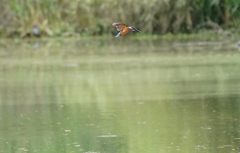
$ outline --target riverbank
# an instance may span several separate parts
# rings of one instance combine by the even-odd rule
[[[137,0],[130,0],[126,1],[118,0],[113,1],[111,0],[98,1],[94,0],[83,1],[79,0],[65,1],[67,0],[51,1],[46,0],[36,1],[1,0],[0,5],[0,10],[2,10],[0,17],[0,37],[30,37],[33,27],[40,29],[42,36],[53,36],[64,37],[66,36],[103,35],[111,33],[115,33],[116,29],[112,27],[112,22],[123,22],[130,26],[134,26],[141,30],[144,34],[150,34],[161,35],[170,33],[174,34],[187,33],[195,33],[204,29],[216,31],[221,31],[222,29],[236,33],[240,32],[239,26],[240,20],[240,4],[239,0],[226,1],[228,0],[215,1],[203,0],[199,1],[193,0],[163,0],[145,0],[140,2]],[[38,35],[38,30],[34,30],[36,35]]]

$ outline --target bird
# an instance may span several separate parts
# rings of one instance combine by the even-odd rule
[[[35,24],[37,23],[33,24],[32,29],[32,34],[36,37],[40,37],[41,36],[41,32],[37,24]]]
[[[117,37],[122,36],[122,37],[130,31],[132,31],[141,32],[141,31],[137,29],[133,26],[131,26],[127,27],[125,23],[113,23],[112,25],[116,27],[117,31],[119,31],[117,35],[114,37]]]

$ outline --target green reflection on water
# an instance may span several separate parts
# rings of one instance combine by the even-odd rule
[[[10,45],[8,41],[1,44],[0,55],[0,74],[0,109],[1,113],[0,120],[1,137],[0,152],[96,152],[105,153],[170,152],[239,152],[239,110],[240,77],[239,68],[240,64],[239,53],[235,48],[219,47],[175,47],[172,43],[161,40],[147,41],[139,41],[127,38],[118,40],[104,40],[100,39],[84,40],[32,41],[15,42]]]

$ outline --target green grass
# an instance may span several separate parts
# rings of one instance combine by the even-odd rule
[[[137,0],[130,0],[126,1],[116,0],[115,1],[109,0],[100,1],[94,0],[79,0],[67,1],[63,0],[55,1],[44,0],[38,1],[4,0],[0,2],[0,9],[4,11],[0,16],[1,21],[5,21],[0,24],[0,32],[1,36],[16,36],[23,35],[30,32],[31,27],[34,23],[38,24],[43,34],[53,36],[103,35],[114,32],[116,30],[111,26],[112,22],[124,22],[129,25],[133,25],[140,29],[145,33],[150,34],[185,33],[192,33],[198,25],[203,23],[209,19],[224,28],[235,29],[236,32],[238,28],[240,9],[240,2],[237,0],[233,0],[229,1],[225,0],[220,1],[216,0],[177,0],[145,0],[140,2]],[[213,27],[201,27],[213,29]]]

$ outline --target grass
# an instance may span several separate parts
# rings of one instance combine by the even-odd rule
[[[0,1],[0,9],[3,10],[0,16],[0,20],[4,21],[0,24],[0,36],[17,36],[29,33],[32,25],[37,23],[43,34],[53,36],[68,36],[91,35],[101,35],[115,32],[115,30],[110,23],[115,22],[124,22],[130,25],[134,25],[143,32],[149,34],[185,33],[191,33],[200,24],[208,20],[210,20],[218,24],[224,28],[238,28],[240,9],[240,2],[237,0],[233,0],[229,1],[225,0],[220,1],[216,0],[177,0],[179,1],[171,0],[144,0],[140,2],[137,0],[130,0],[126,1],[116,0],[115,1],[109,0],[100,1],[96,0],[77,0],[69,1],[63,0],[55,1],[43,0],[39,1],[5,0]]]

